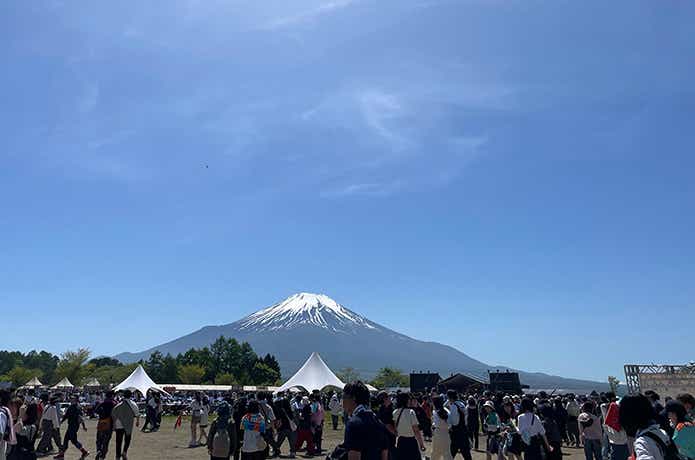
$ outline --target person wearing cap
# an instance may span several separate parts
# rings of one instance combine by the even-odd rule
[[[578,426],[578,418],[580,411],[580,407],[576,399],[574,394],[569,394],[567,403],[565,406],[568,416],[567,417],[567,427],[568,445],[573,445],[576,447],[580,447],[581,443]]]
[[[329,404],[329,409],[331,414],[332,426],[334,431],[337,431],[338,427],[339,418],[343,411],[341,402],[339,400],[337,393],[332,393]]]
[[[581,412],[578,418],[580,438],[584,445],[584,449],[586,460],[602,460],[602,455],[601,446],[603,434],[602,425],[599,418],[594,413],[594,402],[588,401],[582,405]]]

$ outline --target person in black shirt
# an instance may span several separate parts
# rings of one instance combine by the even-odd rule
[[[96,440],[97,453],[95,458],[96,460],[105,459],[113,432],[112,413],[115,403],[113,399],[114,395],[114,391],[107,391],[105,397],[104,401],[97,406],[94,412],[98,417]]]
[[[76,448],[80,450],[83,458],[84,458],[90,454],[77,439],[77,434],[80,424],[85,432],[87,429],[82,418],[82,410],[79,404],[79,400],[77,396],[72,398],[71,403],[62,418],[61,423],[67,420],[68,427],[64,438],[63,445],[59,453],[53,459],[63,459],[68,447],[68,443],[71,442]]]
[[[384,390],[378,394],[377,399],[380,404],[376,414],[379,421],[385,426],[388,431],[389,450],[392,457],[395,455],[396,437],[395,422],[393,416],[393,412],[394,408],[390,397]]]
[[[369,391],[361,381],[345,385],[343,392],[343,406],[349,416],[346,426],[343,447],[347,452],[347,460],[388,460],[388,452],[390,444],[386,427],[369,408],[370,398]]]

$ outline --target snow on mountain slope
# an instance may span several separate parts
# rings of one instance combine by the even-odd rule
[[[305,325],[317,327],[340,333],[355,333],[356,330],[363,329],[379,330],[381,328],[360,315],[353,312],[339,304],[329,297],[321,294],[300,293],[291,296],[279,303],[250,315],[236,323],[240,331],[251,331],[258,332],[292,328]]]

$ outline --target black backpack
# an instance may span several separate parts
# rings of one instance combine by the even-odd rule
[[[652,432],[647,432],[642,435],[651,439],[655,441],[662,453],[665,460],[682,460],[682,458],[679,454],[677,447],[673,441],[669,440],[668,444],[665,444],[663,440],[659,436]]]
[[[12,428],[10,422],[10,415],[8,411],[4,407],[0,407],[0,411],[1,411],[5,414],[7,422],[5,428],[4,433],[2,433],[2,437],[0,439],[2,441],[9,441],[10,437],[11,430]]]

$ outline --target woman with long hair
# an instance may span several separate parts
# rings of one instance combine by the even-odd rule
[[[14,427],[17,442],[7,459],[28,460],[36,460],[35,442],[38,432],[38,407],[36,403],[31,403],[26,406],[23,418],[16,423]]]
[[[421,453],[426,450],[415,411],[410,408],[411,395],[408,393],[400,393],[397,397],[397,408],[393,413],[397,437],[396,448],[396,455],[399,460],[421,460]]]

